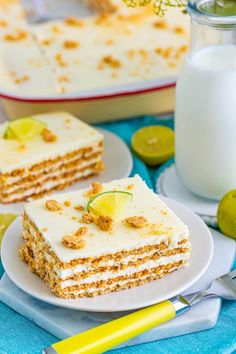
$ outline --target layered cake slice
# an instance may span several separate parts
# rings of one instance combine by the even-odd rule
[[[50,192],[56,190],[60,190],[79,180],[98,173],[103,169],[102,157],[103,147],[103,135],[91,127],[66,112],[57,113],[42,114],[17,120],[10,123],[5,123],[0,125],[0,203],[9,203],[41,197]]]
[[[28,264],[29,268],[43,279],[55,295],[65,298],[90,297],[137,286],[165,276],[177,269],[187,265],[191,254],[190,238],[188,228],[167,206],[154,192],[149,189],[139,176],[101,184],[94,182],[89,188],[65,194],[56,195],[26,204],[23,217],[23,235],[24,243],[20,250],[20,257]]]

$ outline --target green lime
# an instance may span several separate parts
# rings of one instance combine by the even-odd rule
[[[8,227],[14,220],[14,219],[18,216],[14,214],[0,214],[0,246],[3,238],[4,234]]]
[[[132,138],[131,144],[132,148],[137,155],[147,164],[153,166],[158,165],[164,162],[173,156],[174,152],[174,134],[173,130],[169,128],[164,126],[157,126],[150,126],[142,128],[135,133]]]
[[[15,139],[24,142],[31,140],[36,136],[42,133],[46,126],[46,124],[31,117],[26,117],[24,118],[18,119],[9,123],[4,136],[5,139]]]
[[[97,215],[101,215],[114,216],[118,215],[124,208],[127,204],[129,202],[132,200],[132,193],[121,191],[108,191],[110,192],[105,192],[101,193],[90,199],[87,206],[87,211],[92,212]]]
[[[225,195],[221,200],[218,207],[217,215],[217,219],[218,225],[221,231],[226,235],[236,240],[236,189],[232,190]]]

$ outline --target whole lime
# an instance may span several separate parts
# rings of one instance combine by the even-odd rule
[[[222,199],[219,204],[217,214],[217,219],[218,225],[222,233],[236,240],[236,189],[229,191]]]

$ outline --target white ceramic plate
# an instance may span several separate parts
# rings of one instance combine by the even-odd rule
[[[196,213],[210,226],[216,227],[217,223],[216,216],[217,214],[218,202],[210,199],[201,197],[194,194],[189,191],[182,183],[178,176],[176,171],[175,164],[173,164],[165,168],[160,175],[156,183],[156,188],[157,192],[166,197],[171,198],[181,203],[182,203]]]
[[[107,312],[131,310],[144,307],[167,299],[181,293],[199,279],[206,270],[211,261],[213,254],[213,242],[211,234],[209,230],[201,219],[191,211],[177,202],[163,198],[171,209],[187,224],[190,230],[192,249],[192,255],[189,266],[176,271],[162,279],[154,281],[142,286],[131,289],[92,298],[72,299],[62,299],[51,294],[49,290],[42,280],[37,276],[29,271],[26,264],[19,259],[17,250],[22,242],[21,235],[22,230],[20,217],[16,219],[7,231],[2,244],[1,252],[2,262],[6,272],[10,278],[17,286],[30,295],[43,301],[57,306],[79,310],[83,310],[97,312]]]
[[[106,130],[102,129],[97,129],[104,135],[105,145],[103,160],[105,164],[105,169],[100,175],[94,176],[85,180],[80,181],[69,187],[61,191],[53,193],[63,193],[87,187],[95,180],[99,182],[107,182],[115,179],[119,179],[124,178],[129,176],[132,170],[133,165],[133,161],[132,156],[126,144],[116,135]],[[17,214],[23,212],[24,202],[19,203],[3,204],[0,203],[0,213],[15,213]]]

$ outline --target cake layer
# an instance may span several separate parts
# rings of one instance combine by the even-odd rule
[[[73,174],[74,172],[83,171],[83,170],[93,166],[100,161],[102,156],[101,153],[96,153],[85,159],[75,159],[69,162],[64,161],[64,164],[62,161],[60,166],[56,163],[50,168],[41,169],[40,171],[34,171],[34,173],[29,175],[15,182],[9,183],[9,179],[7,183],[2,184],[3,193],[4,195],[12,193],[17,191],[22,188],[24,189],[33,187],[37,184],[41,184],[46,181],[50,180],[54,178],[60,178],[67,175]]]
[[[47,178],[45,181],[33,184],[31,188],[27,187],[25,188],[21,188],[14,192],[9,194],[2,194],[0,197],[0,201],[3,203],[7,203],[18,202],[24,200],[33,200],[37,198],[41,197],[57,190],[61,190],[66,188],[72,184],[78,181],[92,176],[98,174],[102,170],[98,164],[99,163],[95,163],[82,169],[76,170],[70,173],[63,174],[58,177]]]
[[[46,124],[47,130],[53,134],[53,140],[45,140],[42,135],[36,136],[33,140],[27,141],[23,143],[15,139],[8,140],[4,138],[8,123],[0,124],[0,174],[12,174],[14,176],[20,171],[29,169],[33,166],[37,169],[37,165],[44,163],[46,160],[50,165],[50,160],[59,159],[65,155],[77,153],[78,150],[88,148],[89,151],[103,142],[103,135],[91,127],[74,117],[68,113],[60,112],[55,113],[41,114],[33,116],[36,119]]]
[[[45,206],[47,198],[42,199],[25,205],[25,212],[27,216],[41,234],[45,241],[49,245],[60,261],[65,263],[83,258],[97,257],[105,255],[134,249],[146,246],[159,245],[162,241],[171,246],[177,245],[181,241],[189,238],[189,232],[186,226],[182,222],[166,205],[155,193],[148,189],[144,182],[137,176],[134,177],[102,184],[102,192],[117,190],[132,192],[132,202],[130,202],[128,208],[119,214],[114,221],[114,225],[112,230],[108,232],[104,232],[93,223],[87,224],[88,231],[86,235],[86,241],[85,246],[81,249],[70,249],[65,247],[60,241],[64,235],[73,235],[78,228],[85,225],[82,221],[73,220],[73,217],[81,216],[82,213],[75,210],[75,205],[80,204],[86,209],[87,204],[90,198],[87,194],[90,188],[50,197],[61,205],[70,200],[70,207],[63,208],[58,212],[50,212]],[[140,215],[147,218],[148,222],[147,226],[143,228],[135,228],[129,227],[121,221],[125,218],[130,217]],[[56,227],[60,224],[60,228]]]

